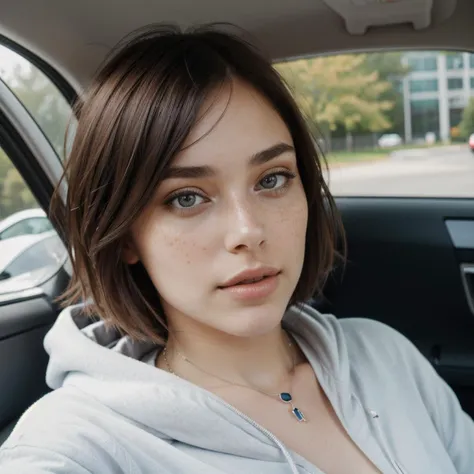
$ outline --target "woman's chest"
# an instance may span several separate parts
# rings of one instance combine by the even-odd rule
[[[298,422],[288,407],[273,407],[267,403],[266,406],[255,406],[252,417],[260,424],[274,434],[286,447],[306,460],[326,474],[348,474],[356,472],[362,474],[374,474],[380,472],[351,438],[331,408],[325,404],[305,405],[305,409],[301,408],[307,421],[303,422]]]
[[[262,420],[269,428],[287,447],[326,474],[348,474],[356,472],[362,474],[374,474],[380,472],[365,454],[354,442],[347,433],[339,421],[335,419],[335,415],[321,410],[307,409],[305,415],[309,419],[307,423],[299,423],[285,417],[274,417],[270,419]]]
[[[277,396],[271,397],[249,391],[229,392],[226,397],[227,401],[272,433],[289,449],[326,474],[347,474],[355,472],[362,474],[371,474],[380,472],[351,438],[340,421],[326,396],[319,386],[314,377],[306,377],[306,379],[296,381],[293,385],[293,405],[281,402]],[[292,412],[292,407],[296,407],[304,414],[305,422],[298,421]]]
[[[408,387],[393,387],[379,388],[375,398],[372,391],[354,396],[349,393],[344,401],[344,414],[340,420],[333,407],[314,376],[307,373],[293,384],[292,391],[294,405],[302,411],[308,422],[298,422],[291,412],[291,407],[274,398],[249,391],[236,392],[235,396],[224,397],[227,401],[273,434],[289,449],[306,460],[309,472],[321,471],[327,474],[362,473],[386,473],[409,474],[417,472],[454,473],[455,469],[444,445],[434,427],[428,412],[416,393],[405,393]]]

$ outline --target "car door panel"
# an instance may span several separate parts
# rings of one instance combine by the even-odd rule
[[[52,322],[53,309],[51,305],[45,298],[45,296],[40,289],[36,296],[21,300],[21,295],[17,298],[21,301],[13,302],[9,302],[9,305],[0,306],[0,342],[13,338],[19,334],[23,334],[40,326],[48,325]]]
[[[43,339],[50,326],[40,326],[3,340],[0,345],[0,356],[4,362],[9,360],[9,364],[2,364],[0,371],[1,380],[5,382],[0,397],[0,418],[3,423],[10,421],[13,417],[19,416],[22,411],[48,390],[45,381],[45,370],[48,358],[43,348]]]
[[[2,389],[0,393],[0,439],[5,438],[12,427],[12,422],[21,415],[24,410],[49,390],[45,381],[46,368],[48,361],[48,356],[43,347],[43,339],[56,319],[60,310],[53,297],[65,289],[69,278],[68,274],[62,268],[39,288],[34,288],[17,294],[3,295],[0,299],[0,361],[0,381]]]

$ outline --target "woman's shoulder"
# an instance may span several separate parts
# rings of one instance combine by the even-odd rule
[[[321,313],[314,309],[306,306],[306,312],[311,318],[317,329],[318,337],[322,342],[340,357],[344,354],[352,366],[362,366],[370,369],[375,365],[387,368],[397,367],[411,370],[415,368],[422,370],[426,369],[428,362],[413,343],[402,333],[382,322],[367,318],[339,318],[331,314]]]
[[[366,318],[338,319],[336,323],[343,333],[348,356],[352,366],[358,371],[372,371],[379,374],[385,373],[390,374],[392,378],[401,377],[408,377],[418,388],[423,385],[426,380],[431,379],[435,376],[435,371],[432,365],[411,340],[399,331],[382,322]]]
[[[34,403],[22,414],[10,436],[1,447],[10,448],[20,444],[51,446],[62,440],[70,439],[71,435],[80,436],[82,430],[87,429],[88,425],[94,423],[94,417],[93,413],[94,399],[71,387],[62,387],[46,394]]]
[[[110,471],[110,466],[116,465],[121,455],[116,442],[105,428],[101,428],[100,420],[105,407],[86,394],[71,387],[63,387],[45,395],[26,410],[20,418],[10,436],[0,448],[0,473],[15,472],[33,472],[40,467],[45,470],[40,472],[55,472],[77,474],[96,472],[98,459],[102,458],[103,468],[100,472],[106,474],[119,471]],[[58,465],[62,465],[64,470],[55,470]],[[107,452],[113,453],[114,459]]]
[[[413,351],[418,351],[409,339],[399,331],[384,323],[373,319],[365,318],[343,318],[336,320],[344,334],[347,344],[353,349],[359,349],[362,353],[365,351],[376,351],[381,356],[391,357],[400,352],[404,353],[408,350],[411,356]]]
[[[341,318],[329,313],[322,313],[313,307],[304,304],[302,313],[306,316],[305,320],[303,324],[307,325],[308,318],[311,321],[308,326],[317,332],[318,336],[327,342],[331,342],[339,346],[347,345],[350,350],[359,350],[358,352],[362,354],[366,351],[374,351],[391,354],[395,351],[400,350],[404,351],[408,348],[411,350],[416,350],[410,340],[397,330],[382,322],[373,319],[356,317],[358,318]],[[300,328],[305,326],[300,325]]]

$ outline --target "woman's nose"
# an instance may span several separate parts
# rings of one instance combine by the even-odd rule
[[[225,239],[225,243],[226,249],[230,252],[238,252],[243,250],[254,251],[263,245],[266,239],[264,231],[262,210],[260,210],[247,200],[245,201],[235,201],[228,213],[227,228]]]

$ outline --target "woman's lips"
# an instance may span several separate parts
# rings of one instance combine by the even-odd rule
[[[238,283],[227,286],[219,287],[219,290],[238,300],[254,300],[266,298],[274,292],[278,286],[280,273],[279,272],[273,275],[267,276],[258,281],[249,283]]]

